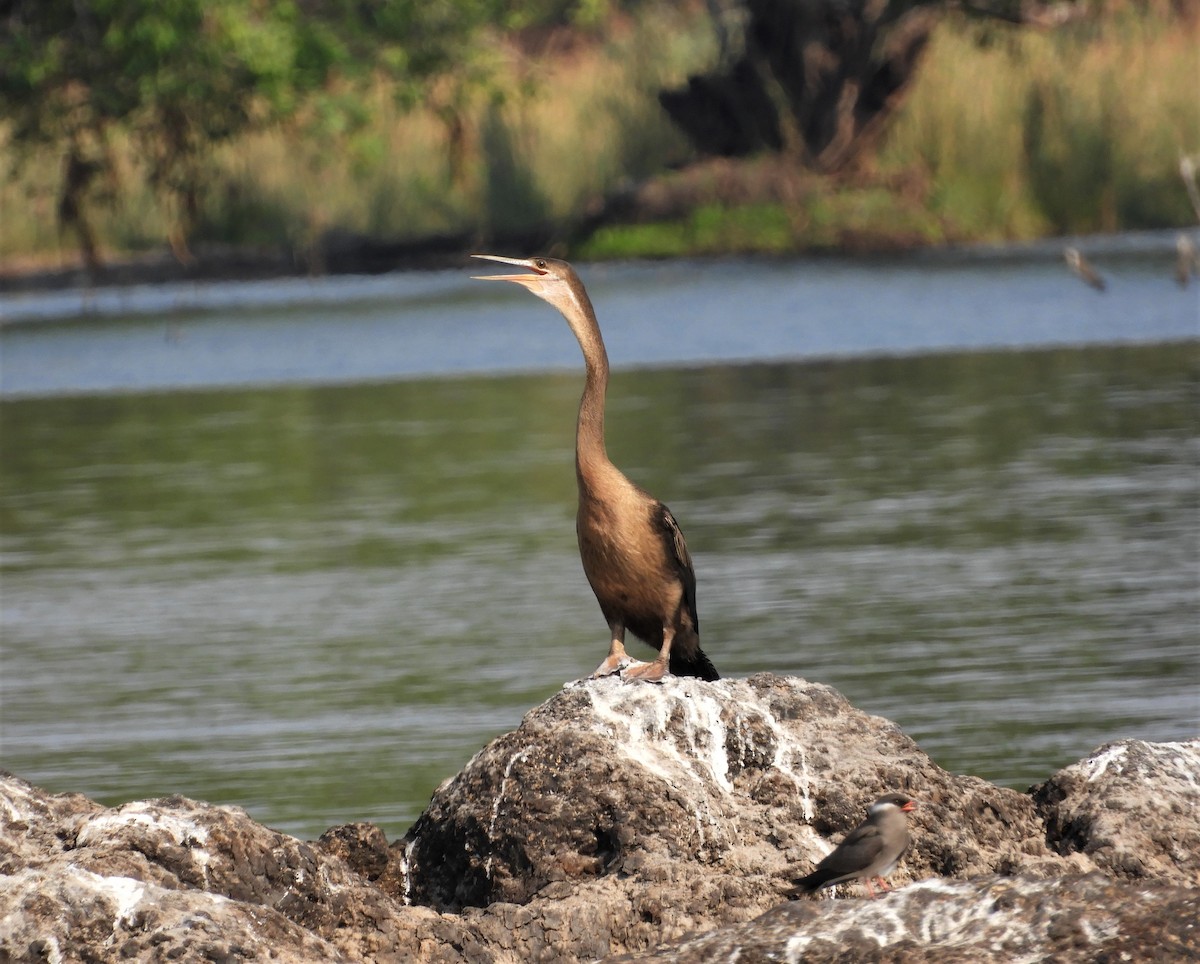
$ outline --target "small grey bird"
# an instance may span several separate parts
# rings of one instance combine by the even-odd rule
[[[1200,219],[1200,188],[1197,184],[1197,166],[1192,157],[1181,155],[1179,169],[1187,193],[1198,219]]]
[[[1072,271],[1082,280],[1097,291],[1105,292],[1106,282],[1095,270],[1076,247],[1065,247],[1064,252],[1064,259]]]
[[[1176,281],[1180,287],[1186,288],[1193,273],[1200,277],[1200,255],[1195,244],[1188,235],[1181,233],[1177,235],[1176,244],[1177,259],[1176,264]]]
[[[890,793],[879,797],[868,809],[868,818],[849,833],[836,849],[824,858],[810,874],[794,881],[796,893],[809,893],[850,880],[864,879],[870,896],[876,896],[871,884],[872,879],[876,879],[884,890],[891,889],[883,878],[892,872],[909,845],[906,814],[917,808],[917,802],[905,794]]]

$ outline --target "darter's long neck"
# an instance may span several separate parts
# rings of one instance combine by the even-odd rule
[[[605,449],[605,404],[609,370],[607,352],[590,302],[585,301],[578,316],[567,318],[583,352],[586,368],[586,382],[580,402],[577,426],[576,465],[581,486],[589,485],[598,473],[611,466]]]

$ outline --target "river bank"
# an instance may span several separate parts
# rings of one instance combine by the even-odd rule
[[[391,238],[343,230],[327,231],[302,246],[197,243],[182,260],[166,246],[139,254],[114,252],[91,270],[75,252],[64,252],[56,263],[43,256],[0,260],[0,293],[193,281],[257,280],[460,267],[477,250],[548,254],[580,261],[746,256],[751,255],[784,257],[893,255],[972,242],[923,208],[917,195],[898,178],[862,180],[858,185],[836,184],[795,169],[778,157],[746,161],[713,160],[622,187],[592,202],[578,218],[514,231],[493,230],[486,239],[473,230],[408,238]]]
[[[44,258],[12,258],[0,263],[0,295],[199,282],[229,282],[385,274],[390,272],[460,269],[470,263],[470,255],[480,249],[520,256],[537,253],[567,256],[560,242],[527,236],[476,244],[464,234],[411,241],[392,241],[346,236],[331,237],[318,251],[299,252],[285,247],[197,245],[189,262],[183,263],[168,249],[113,257],[92,271],[78,257]],[[580,249],[579,263],[637,260],[726,259],[748,256],[787,259],[902,260],[1024,262],[1060,260],[1065,246],[1080,247],[1094,255],[1156,260],[1169,272],[1176,256],[1176,240],[1181,234],[1200,237],[1195,228],[1044,238],[1020,242],[959,241],[932,244],[907,231],[840,229],[838,243],[785,244],[768,227],[788,217],[784,208],[756,207],[739,216],[736,208],[727,214],[743,223],[743,230],[717,242],[721,219],[697,229],[698,214],[670,223],[628,224],[604,233]],[[768,225],[760,238],[744,229],[746,221],[760,219]]]
[[[231,277],[391,269],[399,262],[434,265],[442,244],[457,253],[478,247],[482,238],[510,250],[546,250],[578,260],[747,253],[871,252],[1125,230],[1177,228],[1196,221],[1178,165],[1200,147],[1194,91],[1200,21],[1191,1],[1169,15],[1126,9],[1054,30],[1016,29],[949,16],[936,28],[919,74],[873,154],[850,169],[824,178],[789,170],[779,157],[703,161],[690,152],[657,103],[658,95],[712,62],[712,28],[705,18],[656,9],[618,30],[606,44],[579,37],[560,55],[514,59],[505,103],[468,98],[455,106],[451,128],[434,104],[401,110],[383,86],[363,96],[361,125],[321,138],[301,128],[271,127],[214,150],[204,161],[206,186],[188,242],[196,259],[190,277]],[[58,222],[62,158],[50,151],[17,156],[0,131],[0,161],[14,174],[0,185],[0,285],[77,284],[73,233]],[[122,172],[119,191],[93,198],[95,241],[110,266],[103,274],[139,278],[188,277],[159,254],[174,229],[170,206],[152,189],[143,154],[116,132],[110,146]],[[623,202],[638,195],[631,217],[609,218],[609,206]],[[529,67],[539,79],[526,88]]]

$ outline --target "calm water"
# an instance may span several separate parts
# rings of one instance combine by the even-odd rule
[[[564,682],[589,672],[606,652],[606,628],[581,574],[574,544],[573,418],[582,379],[575,343],[558,315],[526,294],[468,283],[463,273],[131,291],[1,300],[0,519],[3,535],[2,766],[53,789],[82,791],[110,803],[173,792],[247,807],[257,819],[308,837],[348,820],[376,820],[395,836],[411,825],[437,784]],[[704,646],[726,676],[771,670],[834,684],[859,706],[897,721],[943,766],[1023,788],[1110,738],[1181,739],[1198,732],[1200,568],[1197,293],[1175,289],[1160,257],[1112,258],[1108,295],[1091,293],[1049,257],[881,264],[741,262],[586,268],[617,371],[610,394],[610,454],[632,477],[668,502],[682,523],[696,562]]]

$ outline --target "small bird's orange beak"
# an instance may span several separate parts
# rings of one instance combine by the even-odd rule
[[[471,257],[524,267],[535,273],[533,274],[513,274],[507,275],[473,276],[471,280],[497,280],[514,282],[522,285],[534,291],[540,280],[547,272],[536,267],[533,259],[519,259],[493,255],[481,254],[472,254]]]
[[[904,812],[911,812],[918,808],[918,805],[916,801],[911,799],[900,809]]]

